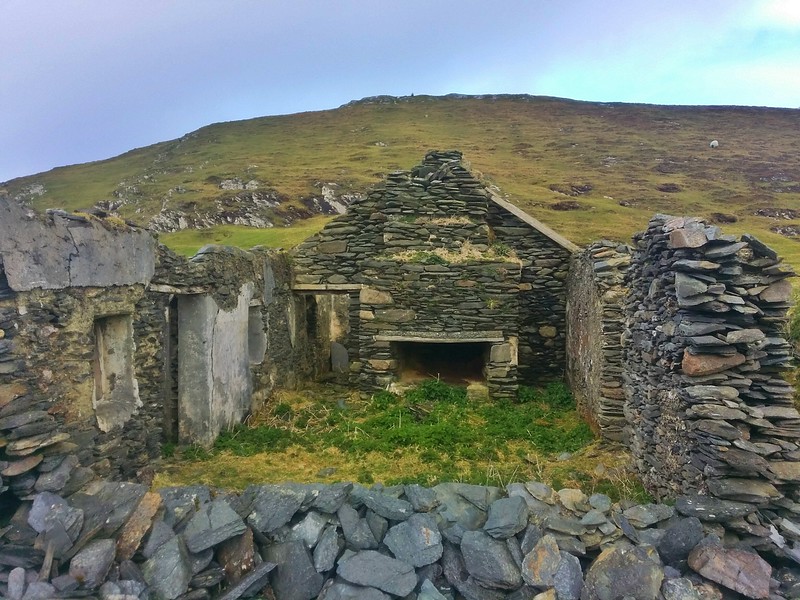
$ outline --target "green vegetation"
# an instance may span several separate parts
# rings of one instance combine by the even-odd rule
[[[5,186],[12,196],[23,193],[28,185],[43,184],[47,193],[31,200],[37,208],[58,207],[77,210],[119,195],[130,200],[121,209],[125,217],[142,222],[165,206],[187,212],[206,208],[237,193],[219,189],[222,179],[258,180],[260,191],[272,190],[283,202],[276,210],[277,223],[309,211],[301,200],[320,196],[322,182],[336,182],[340,193],[363,192],[389,171],[415,166],[428,149],[461,149],[474,172],[498,187],[508,199],[579,245],[602,237],[627,241],[632,233],[643,229],[652,213],[691,214],[718,220],[731,233],[752,232],[800,268],[800,243],[770,230],[775,225],[800,225],[800,220],[756,216],[757,209],[792,209],[800,205],[800,150],[796,110],[743,107],[675,107],[582,102],[534,97],[465,98],[417,96],[410,98],[351,103],[338,109],[210,125],[178,139],[135,150],[108,160],[63,168],[11,181]],[[710,139],[719,139],[719,148],[709,149]]]
[[[166,233],[159,236],[161,242],[176,252],[186,256],[192,256],[203,246],[207,244],[216,244],[250,248],[260,245],[275,248],[292,248],[321,229],[332,217],[318,216],[313,218],[301,221],[291,227],[276,227],[264,229],[232,225],[224,225],[200,230],[188,229],[173,233]]]
[[[464,390],[431,378],[406,391],[401,397],[384,391],[366,399],[331,386],[292,396],[286,393],[248,423],[221,435],[208,453],[196,448],[178,449],[158,479],[160,485],[199,481],[226,487],[241,488],[254,481],[356,480],[366,484],[378,481],[388,484],[415,482],[430,485],[443,481],[462,481],[481,484],[504,485],[512,481],[543,480],[562,486],[579,483],[585,489],[602,489],[614,497],[643,497],[641,487],[628,473],[622,451],[596,442],[590,428],[577,415],[571,396],[563,384],[553,384],[543,389],[522,389],[516,400],[473,399]]]

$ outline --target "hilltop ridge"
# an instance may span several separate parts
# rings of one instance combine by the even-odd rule
[[[452,94],[445,96],[372,96],[334,109],[213,124],[176,139],[129,151],[116,157],[15,179],[0,185],[14,199],[37,208],[85,209],[97,206],[161,231],[228,223],[265,227],[287,225],[320,213],[337,214],[390,171],[405,168],[428,149],[459,148],[474,171],[510,201],[579,244],[599,238],[625,239],[655,212],[693,214],[726,223],[728,229],[753,232],[793,262],[800,264],[800,245],[793,239],[800,229],[800,163],[800,111],[792,109],[704,106],[698,107],[588,102],[512,94],[470,96]],[[716,138],[719,148],[708,146]]]

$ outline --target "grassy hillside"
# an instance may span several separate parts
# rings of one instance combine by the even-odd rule
[[[232,194],[219,188],[222,179],[256,180],[261,190],[271,190],[283,203],[275,209],[277,225],[308,212],[302,200],[320,196],[322,183],[338,183],[340,192],[362,192],[391,170],[411,168],[428,149],[461,149],[474,171],[499,188],[509,199],[580,245],[601,237],[624,240],[643,227],[653,212],[696,215],[737,221],[723,226],[730,232],[752,231],[800,268],[800,242],[770,230],[778,225],[800,227],[800,110],[732,107],[678,107],[592,103],[523,96],[487,97],[419,97],[366,99],[332,110],[211,125],[178,139],[135,150],[108,160],[62,168],[4,183],[9,194],[26,198],[35,206],[77,209],[123,196],[128,202],[119,209],[127,217],[143,223],[164,207],[191,212]],[[758,209],[772,214],[782,208],[782,217],[756,216]],[[719,140],[719,148],[708,147],[711,139]]]
[[[321,229],[333,217],[317,216],[294,223],[292,227],[255,228],[240,226],[222,225],[202,230],[192,229],[187,229],[172,233],[164,233],[159,236],[160,241],[178,253],[190,257],[194,255],[201,247],[207,244],[216,244],[246,248],[251,248],[258,245],[274,248],[290,248],[297,245]]]

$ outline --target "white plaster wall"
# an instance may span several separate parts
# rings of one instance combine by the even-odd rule
[[[131,315],[120,315],[99,319],[95,325],[96,344],[95,373],[95,385],[93,395],[93,406],[100,431],[108,432],[115,428],[121,428],[142,405],[137,382],[134,371],[134,341]]]
[[[201,295],[180,297],[178,304],[178,374],[179,382],[178,397],[179,439],[181,443],[212,444],[220,432],[240,422],[249,410],[252,391],[248,337],[249,306],[253,293],[253,283],[247,283],[240,289],[236,307],[229,311],[222,310],[211,296]]]

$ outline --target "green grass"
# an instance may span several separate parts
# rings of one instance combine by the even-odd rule
[[[13,197],[29,184],[42,183],[48,192],[34,202],[37,207],[83,208],[122,192],[132,200],[122,208],[123,216],[142,222],[164,206],[185,212],[213,207],[213,203],[234,193],[218,189],[223,178],[258,179],[261,190],[273,190],[284,202],[276,211],[276,223],[306,210],[301,200],[320,195],[321,183],[338,182],[341,192],[363,192],[389,171],[415,166],[428,149],[461,149],[474,172],[498,187],[510,200],[579,245],[604,237],[627,241],[633,232],[643,230],[653,212],[709,217],[714,213],[730,214],[739,220],[725,230],[754,233],[781,253],[791,263],[800,268],[800,242],[773,233],[769,228],[784,221],[753,215],[756,209],[769,207],[790,208],[800,206],[800,138],[796,135],[798,110],[739,107],[676,107],[595,103],[531,97],[465,98],[417,96],[393,102],[359,102],[338,109],[210,125],[178,139],[135,150],[108,160],[68,167],[11,181],[5,187]],[[554,211],[553,207],[564,199],[577,201],[581,210]],[[562,193],[586,184],[592,185],[589,191],[573,197]],[[670,194],[657,189],[667,183],[676,183],[680,191]],[[710,139],[719,139],[720,147],[713,150],[707,146]],[[169,193],[180,186],[182,193]]]
[[[185,256],[192,256],[203,246],[207,244],[216,244],[234,246],[244,248],[251,248],[259,245],[274,248],[292,248],[321,229],[332,217],[318,216],[313,218],[304,220],[291,227],[276,227],[264,229],[232,225],[223,225],[201,230],[188,229],[177,232],[160,234],[159,240],[176,252]]]
[[[209,452],[193,447],[174,451],[158,483],[164,485],[197,480],[224,487],[241,488],[254,481],[319,480],[327,468],[334,467],[336,479],[393,484],[414,482],[429,485],[448,480],[501,486],[512,481],[545,480],[557,482],[561,487],[578,482],[586,490],[601,486],[613,496],[641,497],[640,485],[619,465],[625,465],[618,448],[600,451],[602,445],[576,413],[573,401],[564,384],[554,384],[542,389],[523,389],[515,400],[468,399],[466,390],[428,379],[399,396],[383,391],[367,399],[333,387],[315,389],[313,394],[284,395],[271,403],[262,414],[254,416],[249,423],[222,434]],[[612,477],[597,477],[597,461],[605,461]]]

